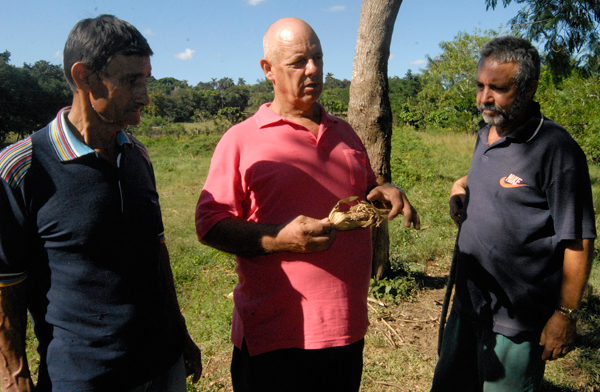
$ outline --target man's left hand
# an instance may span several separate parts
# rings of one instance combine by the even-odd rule
[[[420,219],[417,212],[411,205],[402,189],[392,184],[385,184],[375,187],[367,196],[367,200],[372,201],[379,201],[385,204],[391,204],[391,210],[387,218],[390,220],[394,218],[399,214],[404,215],[404,226],[408,228],[412,225],[418,230],[420,229]]]
[[[576,322],[564,316],[557,312],[555,312],[546,324],[540,338],[540,345],[544,347],[542,355],[542,360],[555,360],[563,357],[568,353],[573,350],[576,333]]]
[[[183,351],[184,363],[185,364],[186,376],[192,375],[192,383],[198,382],[201,376],[203,368],[202,365],[202,359],[201,352],[197,345],[193,341],[189,335],[188,335],[185,340]]]

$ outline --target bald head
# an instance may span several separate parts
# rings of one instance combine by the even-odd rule
[[[264,58],[276,64],[280,59],[282,47],[288,46],[296,42],[302,41],[311,42],[319,42],[318,36],[308,23],[300,19],[292,17],[287,17],[279,20],[272,24],[267,30],[263,38]]]
[[[320,118],[320,108],[315,104],[321,94],[323,85],[323,55],[319,39],[313,29],[305,22],[296,18],[285,18],[279,20],[269,27],[264,38],[265,57],[260,61],[265,77],[273,83],[274,93],[274,99],[270,108],[284,117],[293,112],[297,114],[315,116]]]

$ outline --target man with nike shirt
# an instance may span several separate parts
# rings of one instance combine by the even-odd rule
[[[541,114],[539,104],[533,101],[540,73],[539,53],[529,42],[520,38],[507,36],[493,39],[483,47],[477,71],[477,104],[484,121],[479,133],[469,172],[452,185],[450,200],[450,215],[460,226],[456,247],[456,288],[453,307],[448,320],[433,381],[432,391],[538,391],[542,382],[546,360],[561,358],[573,349],[577,313],[590,270],[596,233],[591,188],[585,155],[565,129]]]

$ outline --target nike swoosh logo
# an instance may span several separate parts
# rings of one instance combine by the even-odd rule
[[[507,177],[502,177],[500,180],[500,185],[505,188],[511,188],[524,187],[529,186],[526,184],[514,184],[506,183],[505,181]]]

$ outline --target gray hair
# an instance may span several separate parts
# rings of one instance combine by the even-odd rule
[[[538,81],[540,76],[540,57],[536,48],[528,40],[513,36],[503,36],[494,38],[484,45],[480,53],[481,57],[478,66],[479,68],[488,58],[503,63],[516,62],[518,66],[514,79],[519,92],[525,92],[530,83],[534,81]]]

